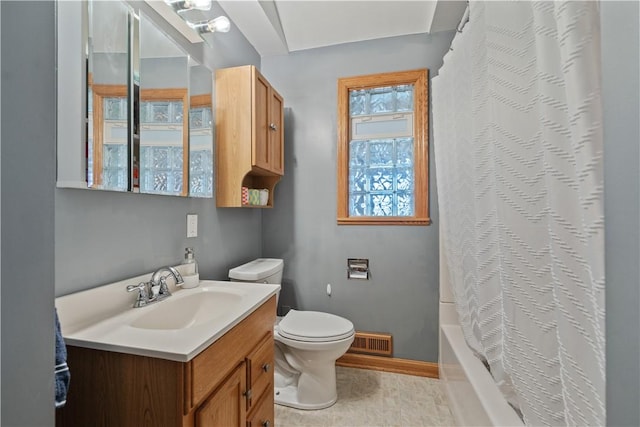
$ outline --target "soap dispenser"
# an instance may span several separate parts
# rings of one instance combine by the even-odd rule
[[[181,264],[185,265],[183,277],[184,283],[181,288],[196,288],[199,284],[199,278],[198,267],[193,248],[189,248],[185,248],[185,253],[183,263]]]

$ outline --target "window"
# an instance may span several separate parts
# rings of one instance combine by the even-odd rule
[[[430,225],[428,206],[428,111],[427,69],[343,78],[338,80],[338,225]]]

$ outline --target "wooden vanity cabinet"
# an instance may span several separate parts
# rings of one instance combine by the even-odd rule
[[[114,426],[193,427],[272,426],[274,414],[273,397],[273,328],[276,310],[275,296],[257,309],[249,316],[188,362],[180,362],[150,357],[68,346],[68,362],[72,377],[66,406],[56,411],[56,426]]]
[[[273,206],[273,191],[284,172],[283,98],[258,71],[254,66],[243,66],[216,70],[216,202],[218,207],[265,207],[265,206],[242,205],[242,187],[259,189],[264,188],[269,189],[269,199],[266,207]]]

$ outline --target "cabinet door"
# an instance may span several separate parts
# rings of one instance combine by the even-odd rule
[[[254,116],[254,133],[252,151],[252,163],[253,165],[266,170],[270,170],[271,154],[269,147],[271,132],[269,125],[269,102],[270,84],[256,70],[254,82],[254,95],[253,104]]]
[[[246,415],[245,398],[244,394],[246,390],[245,382],[246,377],[245,365],[243,361],[233,372],[211,395],[196,411],[196,427],[230,427],[234,426],[241,427],[245,427],[246,423]]]
[[[281,175],[284,173],[284,165],[283,134],[284,130],[283,109],[283,99],[273,88],[270,92],[269,103],[269,111],[270,115],[269,126],[270,133],[269,138],[270,152],[270,170],[275,173]]]

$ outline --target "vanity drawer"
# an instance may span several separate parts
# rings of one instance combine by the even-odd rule
[[[274,344],[271,330],[260,344],[247,358],[248,364],[248,374],[247,383],[251,390],[251,398],[247,400],[247,410],[250,410],[257,400],[263,393],[267,387],[273,387],[274,357]]]
[[[185,414],[189,412],[192,408],[199,405],[232,371],[244,361],[246,357],[254,351],[256,343],[262,342],[265,336],[272,334],[275,317],[275,297],[272,297],[252,314],[237,325],[189,362],[186,367],[187,389],[185,405]]]
[[[273,391],[268,391],[263,394],[255,406],[254,411],[251,412],[247,418],[246,423],[246,427],[274,427],[274,421],[275,412],[274,405],[274,396]]]

